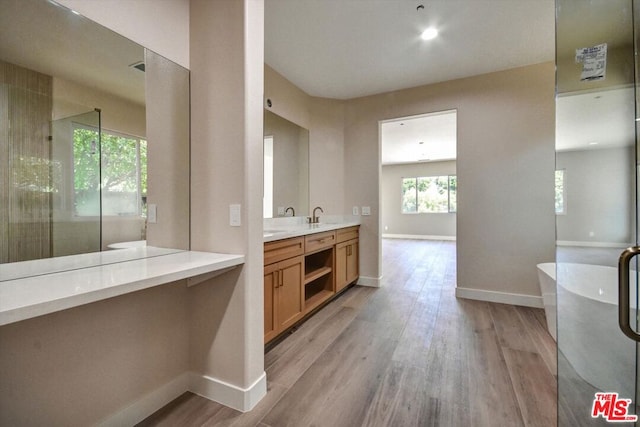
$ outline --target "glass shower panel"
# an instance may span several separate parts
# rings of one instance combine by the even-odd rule
[[[556,222],[557,238],[556,271],[558,369],[558,425],[563,426],[586,425],[606,425],[616,414],[608,409],[615,392],[618,399],[630,399],[627,415],[635,414],[636,388],[636,343],[625,336],[618,326],[618,257],[624,248],[636,245],[636,158],[633,0],[556,0],[556,66]]]
[[[70,255],[101,251],[101,144],[100,111],[94,110],[89,112],[55,120],[52,124],[52,158],[55,163],[61,165],[61,171],[55,183],[57,189],[52,198],[52,256]]]

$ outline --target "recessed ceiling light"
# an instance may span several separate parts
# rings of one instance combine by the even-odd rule
[[[592,146],[598,145],[598,142],[590,142],[589,145]]]
[[[422,32],[421,37],[424,40],[429,40],[433,39],[438,36],[438,31],[435,27],[430,27],[428,28]]]

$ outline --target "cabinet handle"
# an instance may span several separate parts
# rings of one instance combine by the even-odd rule
[[[351,256],[352,254],[352,246],[350,245],[348,246],[347,247],[347,256]]]
[[[283,285],[283,277],[282,270],[280,270],[279,275],[279,287],[282,287]]]
[[[275,270],[277,271],[274,271],[275,278],[274,285],[274,289],[277,289],[279,286],[279,270]]]

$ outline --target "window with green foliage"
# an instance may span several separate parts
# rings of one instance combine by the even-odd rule
[[[95,205],[99,203],[100,188],[102,192],[102,216],[145,215],[146,209],[145,203],[147,190],[147,146],[146,141],[133,136],[104,132],[100,136],[97,129],[74,124],[73,135],[74,177],[74,204],[76,216],[91,216],[96,215]]]
[[[449,213],[456,212],[457,208],[457,178],[454,174],[449,176],[439,176],[408,178],[402,178],[402,213]]]
[[[566,214],[565,186],[565,170],[555,170],[555,210],[556,214]]]

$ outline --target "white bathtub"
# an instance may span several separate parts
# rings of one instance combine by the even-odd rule
[[[626,337],[618,327],[618,273],[615,267],[572,263],[544,263],[537,265],[539,279],[549,331],[558,343],[558,349],[581,377],[595,387],[604,391],[615,391],[627,396],[632,396],[634,388],[633,375],[629,375],[635,364],[635,342]],[[635,289],[631,289],[630,296],[632,314],[635,315]]]

